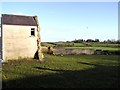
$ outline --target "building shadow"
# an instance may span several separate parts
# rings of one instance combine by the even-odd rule
[[[82,62],[78,62],[76,63],[83,64],[92,66],[99,67],[105,66],[103,65],[96,64],[90,63]]]
[[[88,63],[78,62],[80,63],[88,65],[93,65],[96,67],[94,68],[83,70],[62,70],[54,69],[39,67],[32,67],[35,69],[39,72],[41,72],[41,70],[55,71],[55,73],[48,74],[44,74],[32,75],[34,74],[27,76],[29,75],[24,75],[24,78],[22,78],[11,80],[2,81],[2,85],[3,90],[5,88],[118,88],[119,86],[118,70],[120,70],[117,66],[104,66],[96,65]]]
[[[33,67],[40,70],[47,70],[59,72],[66,72],[66,70],[62,70],[54,69],[47,68],[39,67]]]
[[[38,50],[37,50],[34,55],[34,59],[39,59],[38,54]]]

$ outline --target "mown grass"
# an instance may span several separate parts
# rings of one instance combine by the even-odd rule
[[[6,62],[8,63],[3,63],[2,72],[2,82],[3,88],[14,88],[12,87],[19,88],[51,88],[49,87],[56,88],[83,88],[90,87],[88,88],[96,87],[101,88],[106,87],[113,88],[118,87],[118,69],[119,71],[118,64],[118,56],[116,55],[71,55],[59,56],[49,55],[45,54],[45,61],[41,63],[38,61],[31,59],[22,59],[15,61],[17,60]]]

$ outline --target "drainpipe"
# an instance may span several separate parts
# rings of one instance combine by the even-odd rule
[[[41,44],[40,31],[40,27],[39,23],[38,18],[37,16],[34,16],[34,18],[37,24],[37,45],[38,57],[39,60],[42,61],[42,55],[41,48]]]
[[[1,62],[4,62],[4,35],[3,29],[2,25],[3,27],[2,20],[2,14],[1,17],[1,60],[2,58]]]

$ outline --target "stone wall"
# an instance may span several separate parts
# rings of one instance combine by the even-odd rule
[[[58,48],[52,48],[51,46],[51,51],[53,51],[53,54],[56,55],[78,55],[83,54],[90,55],[94,54],[99,55],[120,55],[120,51],[118,50],[119,51],[115,51],[101,50],[92,50],[84,49],[86,50],[76,49],[72,49]],[[44,47],[46,46],[42,47],[42,51],[43,53],[47,53],[48,51],[48,47]]]
[[[84,54],[88,55],[93,54],[95,54],[95,51],[93,50],[87,50],[73,49],[53,49],[53,54],[57,55],[61,55],[61,54],[65,55],[69,55],[76,54],[74,55]]]

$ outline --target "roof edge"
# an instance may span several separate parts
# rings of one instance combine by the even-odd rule
[[[31,16],[33,15],[24,15],[12,14],[1,14],[1,16],[6,15],[18,16],[29,17],[34,17],[38,15]]]
[[[37,26],[37,24],[35,18],[36,16],[37,18],[37,15],[31,16],[26,15],[22,15],[8,14],[1,14],[1,18],[2,22],[1,20],[2,24],[7,25],[18,25],[31,26]],[[10,19],[13,21],[8,20]],[[24,21],[25,20],[27,21]]]

